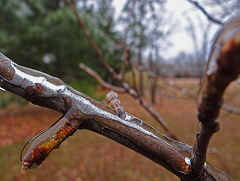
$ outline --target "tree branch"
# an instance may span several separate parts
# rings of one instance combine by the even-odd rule
[[[239,54],[240,48],[240,16],[232,20],[227,24],[223,28],[218,35],[215,41],[208,64],[208,68],[200,89],[199,91],[197,103],[198,103],[198,118],[201,123],[202,127],[200,131],[197,136],[197,139],[194,150],[195,152],[194,156],[192,160],[192,170],[195,175],[201,179],[204,177],[203,172],[203,166],[206,160],[206,154],[209,142],[213,134],[218,131],[220,127],[219,123],[215,121],[219,115],[220,110],[223,102],[223,95],[226,88],[231,82],[238,78],[240,71],[240,58]]]
[[[173,133],[171,131],[168,127],[165,121],[157,112],[152,109],[152,107],[143,100],[142,99],[138,94],[136,91],[131,88],[130,87],[127,83],[122,81],[122,86],[124,87],[116,87],[114,86],[112,90],[118,91],[119,90],[123,92],[126,92],[136,99],[136,100],[139,104],[143,106],[143,108],[149,112],[162,127],[166,132],[167,135],[172,138],[176,140],[178,140],[177,136]],[[103,81],[102,78],[100,81],[99,77],[101,77],[94,71],[90,68],[86,66],[82,63],[79,65],[81,65],[80,68],[81,68],[92,76],[99,79],[95,79],[98,80],[100,84],[106,88],[108,88],[110,87],[108,83]],[[123,88],[124,90],[124,91],[122,90]]]
[[[196,97],[196,95],[190,91],[183,87],[179,86],[172,80],[171,79],[169,80],[160,76],[154,72],[150,71],[146,68],[142,69],[151,77],[153,77],[162,81],[163,84],[164,82],[164,84],[173,88],[176,90],[177,90],[184,95],[188,96],[190,98],[195,99]],[[226,111],[230,113],[234,114],[238,116],[240,116],[240,110],[239,110],[234,107],[232,107],[226,104],[223,104],[221,108]],[[136,69],[137,69],[140,67],[136,64],[132,64],[132,66]],[[234,82],[238,83],[237,81]]]
[[[5,89],[18,95],[30,101],[34,104],[50,108],[62,113],[63,115],[58,121],[49,128],[31,139],[25,146],[21,154],[21,159],[24,169],[30,169],[39,166],[47,157],[53,149],[58,148],[61,143],[78,129],[87,129],[92,130],[108,137],[134,150],[160,164],[181,178],[181,177],[185,178],[185,174],[190,172],[190,163],[186,161],[185,157],[173,148],[171,144],[179,145],[183,146],[184,144],[167,138],[152,127],[141,120],[125,112],[123,113],[127,115],[126,119],[123,119],[118,116],[117,111],[73,89],[59,79],[38,71],[17,65],[5,56],[0,53],[0,86]],[[186,149],[189,149],[189,145],[185,145]]]
[[[112,90],[116,91],[117,92],[124,93],[127,91],[124,88],[115,86],[112,85],[103,80],[97,73],[82,63],[80,63],[79,66],[80,68],[96,79],[100,84],[101,85],[106,88]]]
[[[144,101],[142,99],[138,92],[130,88],[130,87],[127,83],[123,81],[123,77],[122,72],[123,74],[125,70],[123,67],[122,70],[118,75],[110,65],[104,59],[100,50],[97,46],[93,40],[86,27],[74,4],[69,0],[66,0],[68,4],[76,16],[80,24],[84,31],[87,38],[94,49],[99,56],[99,58],[103,64],[106,69],[110,72],[113,78],[121,82],[123,87],[127,93],[128,93],[136,99],[155,119],[163,128],[167,133],[168,136],[177,140],[179,140],[178,139],[175,134],[171,132],[166,123],[160,115],[152,109],[152,107]],[[84,66],[84,70],[89,72],[91,76],[92,76],[96,78],[102,86],[106,85],[106,89],[110,87],[108,83],[104,82],[97,73],[92,70],[88,67]],[[125,46],[124,59],[126,60],[128,59],[129,53],[129,49]],[[117,91],[116,87],[112,87]],[[123,62],[122,66],[126,64],[124,63]]]
[[[130,114],[126,112],[119,114],[119,112],[73,89],[59,79],[38,71],[18,65],[0,53],[0,86],[3,88],[20,96],[35,104],[45,107],[50,108],[62,113],[63,115],[58,121],[49,128],[31,139],[24,147],[21,154],[21,159],[24,169],[30,169],[39,166],[47,157],[53,149],[58,148],[61,143],[70,136],[78,129],[88,129],[94,131],[118,142],[151,159],[176,175],[182,180],[194,180],[195,176],[190,173],[190,164],[189,159],[184,157],[180,152],[185,151],[191,152],[192,148],[185,144],[168,138],[146,123]],[[206,174],[206,180],[215,180],[210,171],[203,169]],[[122,117],[124,113],[126,117]]]
[[[115,72],[109,65],[105,59],[104,58],[101,51],[96,44],[92,38],[90,34],[85,25],[85,24],[77,10],[75,6],[71,1],[72,0],[66,0],[66,1],[68,5],[72,10],[77,18],[78,21],[83,30],[85,35],[90,43],[97,54],[100,60],[106,69],[110,72],[114,79],[119,79],[119,77]]]
[[[187,0],[187,1],[197,7],[209,20],[220,25],[224,25],[224,23],[223,23],[219,20],[218,20],[210,15],[209,14],[197,1],[189,0]]]

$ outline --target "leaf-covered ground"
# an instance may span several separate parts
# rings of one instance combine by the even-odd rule
[[[43,181],[47,180],[70,181],[83,181],[128,180],[139,181],[178,180],[176,177],[155,163],[124,147],[102,136],[86,130],[78,131],[70,138],[61,145],[60,149],[54,150],[49,157],[39,168],[29,171],[25,171],[21,170],[21,164],[19,158],[21,150],[25,143],[29,139],[55,122],[61,115],[53,111],[29,104],[21,107],[13,104],[4,109],[0,109],[0,120],[1,124],[0,131],[0,170],[1,180],[12,181]],[[159,84],[157,103],[154,107],[164,118],[173,132],[183,141],[191,145],[194,143],[196,131],[198,130],[196,115],[196,108],[194,100],[163,84]],[[239,140],[240,136],[240,117],[222,110],[219,121],[221,125],[220,131],[214,135],[209,148],[216,148],[218,154],[209,153],[208,158],[211,163],[218,168],[228,172],[236,179],[240,179],[240,172],[238,166],[240,162]],[[127,95],[120,94],[119,96],[126,110],[144,120],[163,132],[161,128],[144,109],[137,105],[133,98]],[[240,86],[234,83],[227,92],[226,101],[229,105],[240,108]],[[177,84],[186,88],[196,93],[198,85],[198,81],[193,79],[180,79],[176,80]],[[105,94],[108,92],[98,89],[97,94]],[[148,92],[146,92],[146,99],[149,99]]]

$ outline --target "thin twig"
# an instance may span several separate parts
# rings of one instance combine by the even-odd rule
[[[177,90],[184,95],[188,96],[189,98],[196,99],[196,95],[187,89],[176,84],[173,80],[169,80],[163,77],[162,77],[154,72],[150,71],[146,68],[144,68],[144,70],[149,76],[153,76],[155,78],[160,80],[166,85]],[[240,116],[240,110],[237,109],[237,108],[230,106],[226,104],[223,104],[221,108],[226,111],[232,114],[234,114],[238,116]],[[137,64],[133,64],[133,67],[136,69],[138,69],[139,66]],[[236,83],[238,82],[236,81],[235,81]]]
[[[94,42],[85,25],[77,10],[75,6],[70,0],[66,0],[68,4],[71,8],[76,16],[81,26],[84,30],[86,36],[96,52],[99,56],[99,58],[103,64],[106,69],[110,72],[114,79],[119,80],[122,84],[122,85],[126,92],[127,92],[136,99],[138,103],[142,105],[155,119],[163,128],[166,132],[168,136],[174,139],[178,140],[178,139],[175,134],[171,131],[170,130],[167,125],[163,118],[155,111],[154,111],[152,107],[144,101],[142,99],[139,95],[138,92],[130,88],[130,86],[125,82],[121,79],[121,78],[114,70],[105,60],[100,50]],[[98,80],[101,85],[108,85],[99,79],[99,76],[95,76],[98,74],[92,70],[88,67],[88,70],[91,70],[92,76],[98,77]],[[110,86],[106,87],[107,88]]]
[[[143,100],[142,99],[135,90],[132,89],[126,82],[122,82],[122,88],[117,87],[113,87],[112,86],[113,90],[118,91],[116,90],[121,89],[121,92],[123,87],[124,91],[125,92],[126,92],[134,98],[139,104],[143,106],[143,108],[149,112],[162,127],[166,132],[167,136],[168,136],[176,140],[179,140],[175,134],[168,128],[167,124],[163,118],[155,111],[154,111],[152,107]],[[97,73],[90,68],[85,65],[82,64],[81,68],[92,76],[96,78],[96,77],[100,77]],[[101,85],[108,89],[109,89],[108,83],[104,82],[101,78],[100,82],[99,79],[97,79]],[[104,86],[107,85],[107,87]]]
[[[96,44],[92,38],[88,30],[87,29],[85,24],[77,10],[75,6],[71,1],[72,0],[66,0],[67,3],[72,10],[76,16],[79,23],[83,30],[85,35],[89,41],[93,48],[96,52],[100,60],[104,66],[111,74],[115,79],[118,79],[118,76],[114,71],[109,65],[104,58],[101,51]]]
[[[106,88],[112,90],[113,90],[117,92],[123,93],[127,91],[124,88],[115,86],[112,85],[103,80],[97,73],[82,63],[79,64],[81,65],[79,65],[81,69],[82,69],[97,80],[100,84],[101,85]]]
[[[209,14],[197,1],[189,0],[187,0],[187,1],[197,7],[209,20],[223,26],[225,24],[223,23],[219,20],[218,20],[210,15]]]

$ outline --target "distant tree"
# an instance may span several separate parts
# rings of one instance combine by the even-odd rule
[[[107,71],[101,68],[99,61],[97,59],[97,54],[90,48],[91,46],[81,30],[77,21],[73,13],[66,5],[65,1],[61,0],[55,0],[51,1],[45,0],[40,1],[28,0],[24,0],[16,1],[12,0],[6,1],[4,0],[0,2],[0,8],[1,16],[0,21],[1,25],[0,32],[0,50],[6,54],[16,59],[19,64],[25,65],[50,73],[63,79],[68,82],[79,82],[85,79],[89,79],[84,72],[79,71],[79,58],[88,65],[95,67],[95,70],[103,77],[107,77]],[[121,62],[113,62],[122,55],[119,53],[113,53],[115,50],[108,47],[114,47],[114,42],[117,42],[118,38],[117,34],[113,29],[114,24],[113,11],[111,4],[104,0],[100,0],[96,9],[88,6],[79,6],[79,9],[96,42],[99,46],[106,57],[107,58],[117,70]],[[75,1],[75,3],[81,3],[82,2]],[[95,82],[92,78],[91,80]]]
[[[169,27],[164,23],[164,16],[166,17],[164,6],[166,1],[162,0],[163,1],[142,1],[128,0],[125,5],[120,19],[122,23],[123,23],[125,27],[125,31],[128,30],[126,37],[126,41],[129,46],[131,46],[133,51],[135,55],[136,62],[140,68],[139,71],[139,88],[140,94],[144,95],[143,84],[143,77],[142,66],[145,66],[146,62],[144,62],[146,50],[152,49],[153,53],[155,48],[159,50],[160,44],[159,40],[161,40],[167,37],[170,31],[165,27]]]

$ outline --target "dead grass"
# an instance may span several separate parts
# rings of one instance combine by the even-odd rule
[[[70,138],[62,144],[60,149],[54,151],[44,163],[39,168],[29,171],[24,171],[20,169],[21,165],[19,159],[20,152],[26,141],[26,139],[31,137],[49,126],[61,116],[56,112],[30,105],[21,108],[14,106],[0,112],[1,123],[0,132],[0,170],[1,180],[34,181],[50,180],[67,181],[93,181],[116,180],[147,181],[151,180],[155,181],[162,180],[167,181],[178,180],[176,177],[155,163],[128,149],[106,138],[86,130],[78,131]],[[164,118],[173,132],[184,142],[193,145],[195,140],[195,135],[197,131],[197,125],[195,101],[173,89],[163,84],[159,84],[160,88],[157,93],[158,98],[157,103],[154,107]],[[240,120],[238,116],[222,111],[219,120],[222,129],[214,136],[210,144],[210,148],[216,148],[222,160],[217,159],[216,155],[208,154],[208,160],[215,166],[223,170],[229,169],[233,177],[240,179],[240,172],[238,166],[240,162],[239,137],[240,139]],[[133,98],[124,94],[120,94],[119,96],[126,110],[149,123],[162,132],[161,128],[143,108],[137,105]],[[226,99],[230,105],[240,108],[239,97],[240,85],[232,85],[226,94]],[[191,79],[175,79],[176,83],[191,90],[196,93],[199,81]],[[97,94],[106,94],[107,91],[97,90]],[[149,99],[147,91],[145,100]]]

